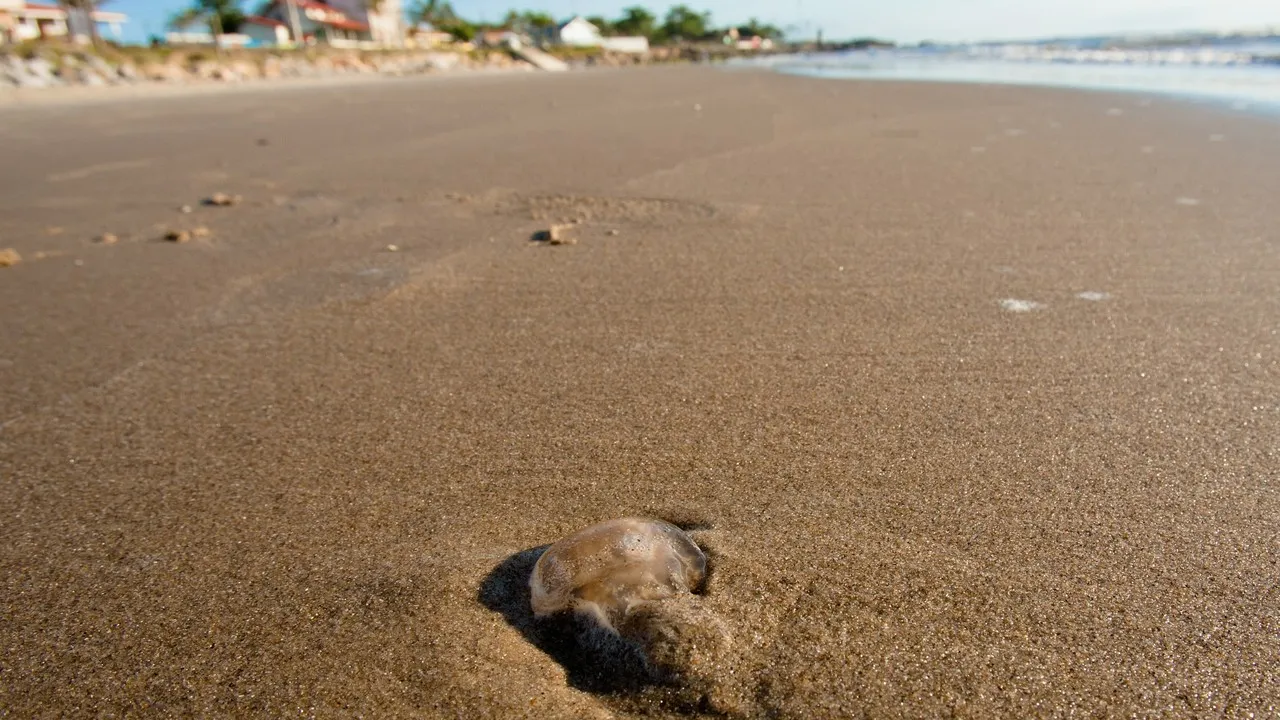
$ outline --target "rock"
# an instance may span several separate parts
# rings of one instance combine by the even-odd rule
[[[47,60],[41,57],[37,57],[26,61],[26,68],[30,74],[39,78],[50,80],[54,79],[55,75],[53,65]]]
[[[180,212],[184,214],[189,214],[193,212],[193,208],[189,205],[184,205],[180,207]]]
[[[192,72],[198,79],[205,80],[210,80],[221,79],[219,76],[221,68],[218,64],[210,61],[200,61],[193,66]]]
[[[119,240],[118,236],[112,233],[105,233],[95,238],[94,242],[105,245],[111,245],[116,244]]]
[[[236,205],[242,201],[242,196],[238,195],[229,195],[225,193],[217,192],[205,200],[205,204],[211,206],[226,207]]]
[[[11,57],[3,71],[4,77],[13,85],[19,88],[43,88],[62,84],[62,80],[56,76],[52,64],[48,61],[39,57],[24,61],[16,57]]]
[[[262,74],[259,66],[253,63],[243,61],[235,63],[232,67],[237,79],[242,80],[255,79],[260,78]]]
[[[165,234],[164,239],[170,242],[179,243],[183,243],[188,242],[191,238],[191,233],[185,230],[170,230]]]
[[[137,82],[140,78],[139,72],[136,66],[130,63],[126,63],[119,66],[117,70],[117,75],[123,80],[129,82]]]
[[[385,247],[388,252],[398,252],[400,248],[394,244],[390,244]]]
[[[547,230],[539,231],[534,234],[533,239],[538,242],[542,242],[551,245],[562,245],[575,244],[577,240],[569,236],[569,232],[573,226],[571,225],[552,225]]]
[[[616,229],[611,229],[606,233],[610,236],[618,236],[620,233],[620,231]]]
[[[153,81],[162,82],[182,82],[190,78],[187,73],[179,66],[168,64],[153,63],[143,67],[141,72],[144,77]]]
[[[104,78],[118,77],[118,70],[102,58],[95,55],[88,57],[87,66]]]
[[[207,237],[212,234],[210,229],[205,226],[198,226],[190,231],[192,238],[200,238]]]
[[[21,262],[21,257],[17,250],[9,249],[0,250],[0,267],[11,267]]]
[[[73,69],[66,73],[66,76],[69,81],[80,85],[91,87],[101,87],[107,85],[107,81],[93,69],[81,66]]]
[[[260,74],[264,79],[273,79],[281,77],[282,71],[282,67],[281,60],[276,57],[267,57],[262,64]]]

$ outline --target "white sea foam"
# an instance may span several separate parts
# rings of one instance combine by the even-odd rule
[[[1261,58],[1280,55],[1280,43],[1256,48],[1191,48],[1104,50],[1080,48],[1057,49],[1032,45],[977,46],[930,50],[858,51],[843,53],[779,56],[747,61],[743,64],[765,65],[783,72],[841,79],[920,81],[1044,86],[1176,95],[1231,102],[1235,108],[1280,110],[1280,65]]]

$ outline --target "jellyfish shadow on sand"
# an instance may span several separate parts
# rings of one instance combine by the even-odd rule
[[[478,599],[484,606],[498,613],[529,642],[541,650],[564,668],[568,684],[576,689],[597,694],[608,695],[635,693],[655,683],[639,646],[599,627],[594,623],[570,613],[539,619],[533,615],[529,582],[535,564],[550,545],[544,545],[516,553],[503,560],[485,577],[479,588]]]

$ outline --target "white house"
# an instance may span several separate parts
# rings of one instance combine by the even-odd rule
[[[250,16],[245,18],[238,31],[250,39],[250,47],[286,47],[292,45],[291,33],[287,24],[279,20],[258,16]]]
[[[642,36],[632,37],[604,37],[597,26],[578,15],[556,29],[556,42],[561,45],[573,47],[599,47],[612,52],[635,54],[644,54],[650,50],[648,39]]]
[[[599,28],[582,17],[578,16],[559,26],[556,35],[556,39],[559,44],[574,47],[598,47],[602,45],[602,35]]]
[[[369,25],[372,41],[384,47],[402,47],[405,43],[406,30],[402,0],[381,0],[376,10],[369,9],[367,0],[327,0],[327,4],[342,12],[350,19]]]
[[[21,0],[0,0],[0,44],[7,42],[20,42],[30,40],[70,37],[78,42],[88,42],[90,37],[89,28],[89,18],[81,11],[75,11],[70,15],[56,4],[32,3]],[[125,13],[97,10],[92,15],[92,21],[108,34],[118,39],[122,36],[122,26],[128,19]]]
[[[419,48],[433,48],[442,47],[454,44],[455,39],[452,34],[438,29],[429,23],[424,21],[409,28],[406,33],[406,45]]]
[[[618,37],[606,37],[602,38],[602,48],[611,52],[642,55],[647,54],[650,50],[650,45],[647,37],[641,36],[620,36]]]

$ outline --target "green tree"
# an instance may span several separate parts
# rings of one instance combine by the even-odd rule
[[[456,39],[462,42],[469,42],[473,40],[478,32],[476,26],[460,17],[453,8],[452,3],[447,0],[419,0],[410,8],[409,15],[416,22],[426,22],[442,32],[448,32]]]
[[[417,22],[426,22],[442,30],[447,26],[461,21],[449,0],[419,0],[409,9],[409,15]]]
[[[653,39],[657,34],[657,17],[643,6],[633,6],[624,9],[622,17],[613,25],[620,35],[637,36],[642,36]]]
[[[186,27],[199,22],[205,22],[215,36],[225,33],[236,33],[243,23],[245,15],[241,7],[241,0],[194,0],[192,5],[176,14],[170,21],[171,26],[177,28]]]
[[[746,25],[741,27],[739,31],[744,31],[748,32],[752,35],[776,40],[781,39],[784,35],[784,31],[776,26],[770,24],[762,23],[756,18],[751,18]]]
[[[671,7],[665,18],[662,29],[667,38],[691,40],[701,39],[709,34],[711,23],[710,13],[698,13],[684,4]]]
[[[586,18],[588,22],[596,26],[604,36],[614,36],[619,33],[612,22],[605,18],[600,16],[591,16]]]
[[[547,13],[543,12],[526,11],[521,17],[525,24],[536,29],[544,29],[554,27],[558,24],[553,16]]]

